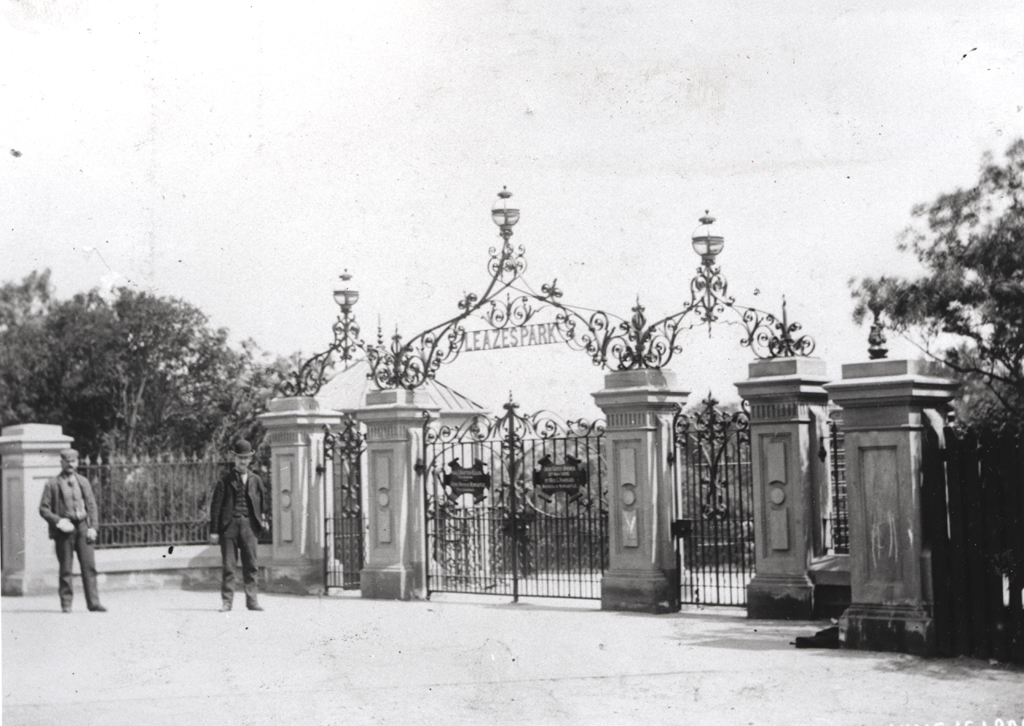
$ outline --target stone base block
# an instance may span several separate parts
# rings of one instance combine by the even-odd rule
[[[275,563],[261,568],[259,586],[262,591],[289,594],[321,594],[325,593],[324,578],[324,569],[322,563],[313,561],[308,563],[286,564]]]
[[[661,572],[621,572],[609,571],[604,574],[601,585],[601,609],[611,611],[645,612],[658,614],[676,612],[680,609],[680,599],[678,574],[674,572],[665,573]]]
[[[925,656],[935,655],[936,641],[933,619],[924,608],[909,606],[889,606],[855,603],[840,617],[840,641],[843,648],[907,653]]]
[[[52,593],[57,592],[58,582],[58,572],[56,568],[51,571],[27,572],[23,570],[2,574],[2,596],[27,596]]]
[[[100,572],[98,576],[98,585],[101,594],[106,591],[152,589],[219,590],[221,581],[221,567],[192,567],[190,568],[147,571],[108,572]]]
[[[398,565],[380,568],[365,567],[360,573],[360,588],[362,597],[373,599],[407,600],[425,598],[426,594],[423,584],[419,582],[422,578],[417,576],[419,568]]]
[[[814,585],[807,576],[756,575],[747,586],[748,617],[754,619],[809,620],[814,619]]]
[[[221,568],[192,567],[146,571],[98,572],[97,583],[101,594],[107,591],[166,588],[192,590],[219,590],[221,582]],[[58,575],[55,571],[49,574],[31,576],[13,575],[3,579],[3,595],[8,596],[45,595],[51,594],[56,595],[58,591]],[[73,578],[73,585],[76,597],[81,595],[82,589],[80,574],[76,568]],[[261,588],[263,587],[264,577],[262,571],[260,577]]]

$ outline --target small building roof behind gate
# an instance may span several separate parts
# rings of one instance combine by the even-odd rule
[[[368,376],[370,369],[366,360],[352,362],[348,367],[334,375],[321,389],[316,398],[322,409],[349,412],[365,407],[366,393],[376,389]],[[430,380],[422,388],[440,409],[440,414],[465,414],[472,415],[488,412],[484,407],[439,381]]]

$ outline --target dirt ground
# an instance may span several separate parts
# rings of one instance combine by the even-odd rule
[[[264,612],[246,612],[240,596],[232,613],[218,613],[218,593],[174,590],[137,590],[103,593],[109,613],[87,613],[79,591],[73,614],[61,614],[56,595],[2,599],[3,724],[55,724],[459,724],[833,724],[879,726],[894,724],[1024,724],[1024,670],[969,660],[927,660],[907,655],[828,650],[798,650],[791,644],[797,635],[810,635],[829,623],[785,623],[747,620],[742,609],[703,609],[661,616],[600,612],[595,602],[534,600],[512,605],[507,598],[476,599],[436,596],[430,601],[400,602],[363,600],[356,595],[323,598],[263,595]]]

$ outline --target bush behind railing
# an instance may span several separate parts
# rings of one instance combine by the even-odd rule
[[[111,548],[205,544],[208,540],[211,498],[216,481],[234,464],[213,457],[201,458],[176,455],[164,455],[156,457],[111,458],[102,462],[92,461],[81,466],[79,472],[90,479],[96,496],[100,519],[97,548]],[[271,491],[268,469],[257,471],[263,481],[268,505]],[[271,542],[271,532],[261,533],[260,542]]]

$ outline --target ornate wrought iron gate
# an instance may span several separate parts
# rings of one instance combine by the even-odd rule
[[[754,528],[749,416],[745,401],[741,410],[730,413],[716,407],[718,402],[709,395],[695,412],[685,414],[680,408],[674,420],[675,521],[673,526],[680,566],[681,598],[682,603],[746,606],[746,585],[754,575]]]
[[[345,415],[340,425],[333,430],[325,426],[323,473],[325,477],[324,495],[325,529],[324,550],[325,588],[359,589],[360,585],[360,571],[364,564],[364,522],[362,510],[361,461],[365,445],[365,436],[356,420]]]
[[[482,593],[539,597],[600,598],[600,580],[608,561],[607,504],[602,453],[603,422],[559,421],[549,414],[519,415],[511,401],[501,417],[476,416],[455,427],[434,420],[425,422],[424,435],[428,569],[428,591]]]

